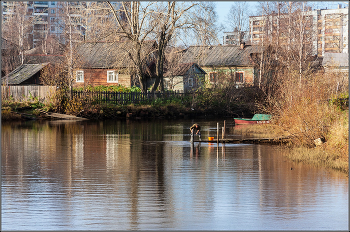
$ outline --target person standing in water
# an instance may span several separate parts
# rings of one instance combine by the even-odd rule
[[[195,131],[196,129],[196,133],[194,134],[198,134],[199,138],[200,141],[201,139],[201,134],[200,129],[201,129],[199,125],[198,124],[194,124],[190,127],[191,133],[191,137],[192,139]]]

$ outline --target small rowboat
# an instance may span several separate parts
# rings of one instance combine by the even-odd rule
[[[271,115],[267,114],[256,114],[252,117],[254,118],[234,118],[235,125],[240,124],[265,124],[270,122]]]

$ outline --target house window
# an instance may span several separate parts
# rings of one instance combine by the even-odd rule
[[[110,83],[118,83],[118,73],[117,73],[114,71],[107,71],[107,82]]]
[[[218,73],[214,72],[210,72],[212,73],[209,73],[209,81],[211,82],[215,82],[213,83],[217,82],[218,77]]]
[[[188,81],[188,83],[189,87],[193,87],[193,78],[189,78]]]
[[[55,30],[55,26],[51,26],[51,31],[54,32]]]
[[[164,83],[164,87],[167,89],[171,88],[170,87],[170,83],[169,82],[171,81],[167,80],[164,79],[163,81]]]
[[[55,14],[55,9],[51,9],[51,14]]]
[[[243,83],[243,73],[241,72],[236,72],[235,82],[238,82]]]
[[[76,71],[76,82],[84,82],[84,71],[80,70],[81,71]]]

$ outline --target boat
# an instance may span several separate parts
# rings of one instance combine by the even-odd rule
[[[256,114],[252,117],[254,118],[234,118],[235,125],[244,124],[263,124],[270,123],[271,114]]]

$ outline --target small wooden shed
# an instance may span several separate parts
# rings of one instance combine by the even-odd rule
[[[205,76],[206,72],[200,67],[195,63],[181,63],[183,64],[178,64],[175,68],[171,69],[168,70],[164,75],[164,84],[165,89],[183,92],[195,91],[196,90],[200,87],[204,85],[205,81]]]
[[[40,79],[40,76],[44,68],[50,64],[48,63],[43,63],[39,64],[23,64],[18,67],[10,73],[4,77],[2,79],[2,85],[42,85],[42,83]]]

